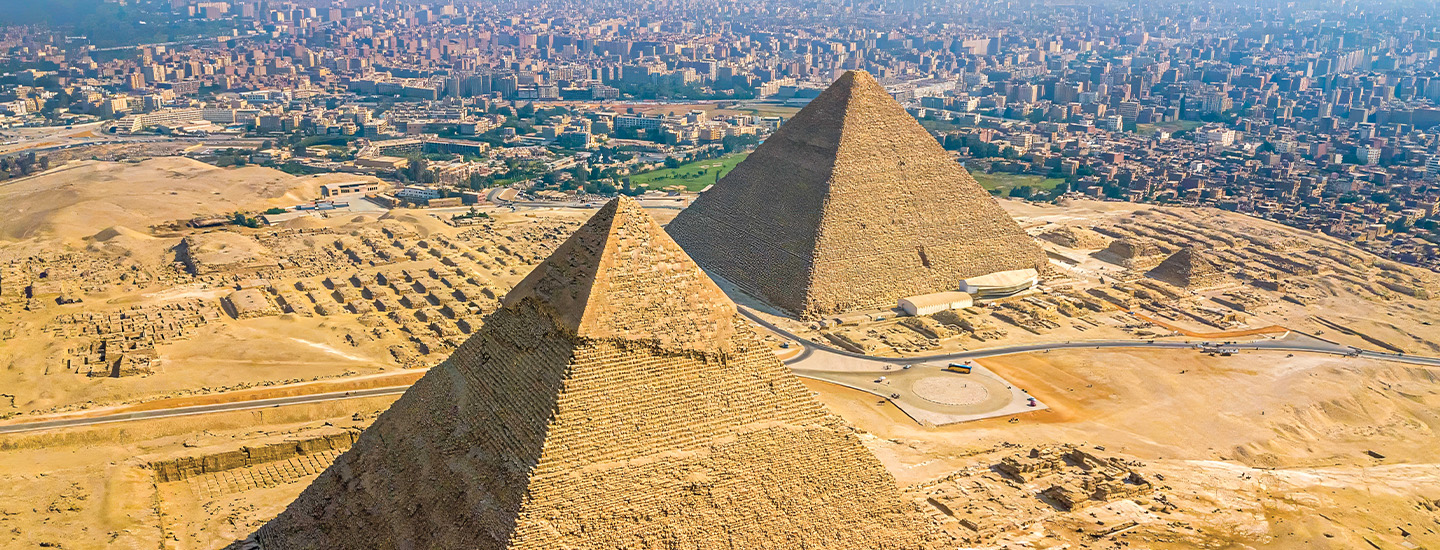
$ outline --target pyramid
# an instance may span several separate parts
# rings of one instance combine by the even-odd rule
[[[895,307],[898,298],[954,289],[966,278],[1002,271],[1044,267],[1046,260],[1041,248],[958,163],[865,71],[846,72],[667,226],[667,231],[702,267],[752,295],[806,319],[860,308]]]
[[[1159,264],[1166,251],[1158,246],[1154,241],[1143,238],[1122,238],[1112,241],[1103,252],[1108,260],[1128,268],[1137,270],[1150,268]]]
[[[687,549],[732,548],[894,549],[927,548],[933,531],[899,492],[892,477],[845,424],[822,407],[737,314],[735,306],[633,200],[621,198],[607,204],[513,290],[481,330],[413,386],[279,516],[259,529],[246,543],[264,549]]]
[[[1224,285],[1228,280],[1228,276],[1212,261],[1198,249],[1187,247],[1168,257],[1148,273],[1149,276],[1167,283],[1184,288],[1206,288]]]
[[[1064,226],[1047,231],[1039,237],[1068,248],[1079,249],[1103,249],[1112,243],[1111,238],[1089,228],[1073,226]]]

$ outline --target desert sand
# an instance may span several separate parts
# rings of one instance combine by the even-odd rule
[[[0,188],[0,316],[0,423],[125,411],[406,383],[448,355],[515,284],[594,211],[571,209],[501,212],[480,226],[455,227],[422,210],[298,218],[270,228],[190,228],[174,223],[200,215],[291,205],[312,197],[322,178],[297,178],[260,168],[220,169],[168,157],[135,163],[77,162]],[[1050,406],[1044,411],[940,427],[923,427],[872,395],[810,380],[806,384],[830,410],[864,431],[865,441],[917,505],[960,534],[960,518],[977,520],[976,547],[1093,548],[1408,548],[1440,545],[1437,372],[1414,365],[1320,355],[1257,353],[1215,358],[1189,350],[1129,350],[1034,353],[981,360],[982,364]],[[336,438],[365,427],[395,399],[390,396],[0,436],[0,547],[219,549],[276,515],[342,450]],[[1061,207],[1001,201],[1033,236],[1065,226],[1147,231],[1155,218],[1175,227],[1223,226],[1214,235],[1242,233],[1324,269],[1290,277],[1280,291],[1248,285],[1186,291],[1171,299],[1131,281],[1140,296],[1133,309],[1056,316],[1058,327],[1032,331],[1004,323],[999,307],[972,315],[1009,333],[988,341],[969,336],[934,341],[892,319],[838,329],[871,330],[899,345],[926,350],[965,349],[1058,339],[1167,338],[1167,325],[1199,333],[1281,326],[1367,349],[1440,355],[1440,306],[1409,285],[1425,277],[1331,240],[1230,213],[1199,211],[1170,215],[1148,206],[1081,201]],[[991,468],[1016,453],[1065,445],[1133,462],[1155,490],[1076,511],[1060,511],[1037,497],[1045,482],[1017,482]],[[1066,293],[1114,287],[1124,269],[1094,250],[1047,244],[1060,275],[1045,283]],[[1219,255],[1239,272],[1271,274],[1275,262],[1235,249]],[[159,473],[178,460],[209,462],[215,470],[173,481]],[[261,297],[244,316],[228,310],[232,293],[253,289]],[[942,510],[928,502],[938,493],[966,494],[971,507]],[[1244,318],[1183,314],[1220,308],[1246,299]],[[794,330],[834,330],[793,322]],[[1165,321],[1146,326],[1135,314]]]

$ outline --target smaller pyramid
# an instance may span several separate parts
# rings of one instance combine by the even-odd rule
[[[1209,288],[1226,284],[1230,279],[1217,264],[1196,248],[1188,247],[1182,249],[1164,260],[1147,275],[1178,287],[1192,289]]]
[[[608,203],[517,286],[477,332],[440,365],[430,370],[381,416],[280,515],[259,529],[247,543],[262,550],[374,550],[733,549],[919,550],[930,548],[936,532],[897,488],[894,479],[851,428],[827,412],[742,319],[733,304],[633,199],[621,198]]]
[[[1104,249],[1111,243],[1112,239],[1091,229],[1073,226],[1063,226],[1046,232],[1040,235],[1041,238],[1065,247],[1084,250],[1089,249]]]
[[[1121,238],[1113,241],[1096,256],[1131,269],[1140,270],[1154,267],[1162,261],[1165,253],[1154,241],[1142,238]]]

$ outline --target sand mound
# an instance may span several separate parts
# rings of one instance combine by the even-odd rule
[[[407,223],[420,223],[420,218],[411,213],[396,210],[392,210],[379,217],[380,220],[392,220]]]
[[[167,221],[293,204],[317,196],[317,186],[311,178],[297,178],[273,169],[252,166],[243,168],[223,169],[182,157],[164,157],[133,163],[87,161],[72,163],[37,177],[0,187],[0,239],[19,240],[34,237],[57,237],[64,240],[78,241],[98,234],[113,226],[146,227]]]
[[[437,232],[442,232],[446,226],[444,222],[432,216],[396,210],[392,210],[378,218],[381,223],[393,226],[401,226],[416,233],[421,237],[425,237]]]
[[[109,226],[88,238],[97,242],[109,242],[117,240],[155,240],[156,237],[122,226]]]
[[[174,246],[177,240],[156,237],[128,227],[116,225],[108,227],[84,239],[89,242],[84,248],[89,252],[107,258],[129,258],[145,265],[159,266],[170,261],[167,250]],[[30,243],[39,246],[51,246],[35,240]]]
[[[326,225],[312,216],[302,216],[288,220],[279,224],[280,227],[288,229],[317,229],[325,227]]]

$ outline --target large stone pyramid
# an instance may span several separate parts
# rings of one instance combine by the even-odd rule
[[[279,516],[249,539],[265,550],[316,549],[744,549],[793,548],[840,549],[923,548],[932,530],[900,495],[891,476],[844,423],[828,413],[758,339],[729,300],[634,201],[620,198],[604,207],[513,290],[481,330],[409,390]]]
[[[862,308],[895,306],[900,297],[956,289],[963,279],[1001,271],[1045,267],[1044,252],[984,189],[865,71],[851,71],[844,74],[668,225],[668,231],[699,265],[755,296],[805,318]]]

